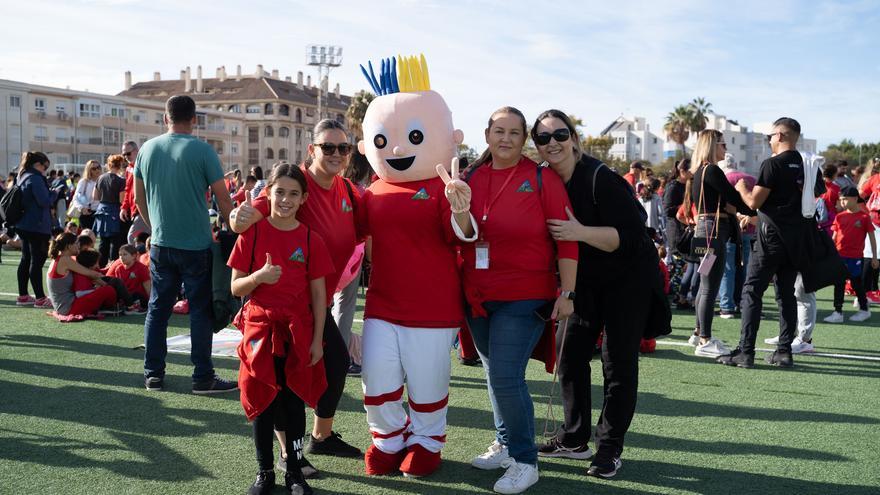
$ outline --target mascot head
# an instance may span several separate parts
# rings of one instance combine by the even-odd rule
[[[390,183],[410,182],[437,177],[436,164],[443,164],[448,167],[451,159],[457,155],[457,146],[463,142],[463,132],[454,128],[451,113],[443,98],[437,93],[431,90],[426,61],[423,55],[418,59],[412,57],[383,60],[378,80],[370,62],[368,70],[360,66],[377,96],[370,104],[366,112],[363,123],[364,140],[358,143],[358,150],[365,155],[378,177]]]

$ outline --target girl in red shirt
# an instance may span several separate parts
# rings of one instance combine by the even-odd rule
[[[117,298],[116,291],[101,280],[102,273],[84,267],[77,262],[75,257],[79,252],[76,235],[69,233],[61,233],[49,245],[49,254],[52,260],[47,276],[47,283],[50,297],[55,312],[60,315],[90,316],[102,308],[111,308],[115,306]],[[74,287],[74,273],[83,275],[91,279],[97,288],[92,292],[77,298]]]
[[[470,211],[477,222],[478,241],[462,246],[464,285],[468,306],[467,317],[476,347],[488,376],[487,382],[495,419],[496,439],[486,452],[473,459],[472,466],[483,469],[508,468],[495,485],[495,490],[504,493],[521,493],[538,480],[533,404],[525,381],[525,371],[528,360],[545,329],[545,320],[563,320],[572,314],[578,255],[577,242],[554,242],[549,233],[547,219],[567,219],[566,210],[570,205],[564,185],[554,170],[539,167],[521,154],[527,135],[525,118],[519,110],[505,106],[493,113],[485,130],[488,149],[463,175],[472,192]],[[557,267],[560,273],[562,294],[557,297],[559,286],[556,276]]]
[[[295,218],[298,209],[307,198],[307,183],[304,174],[297,166],[285,163],[276,166],[267,185],[270,215],[252,226],[240,236],[227,264],[232,268],[232,294],[238,297],[251,296],[237,318],[243,337],[237,351],[240,359],[239,383],[242,405],[248,418],[252,420],[259,472],[248,494],[269,494],[275,485],[273,450],[273,431],[276,419],[280,421],[279,429],[286,430],[287,455],[299,460],[302,456],[302,438],[305,432],[305,402],[313,408],[327,387],[322,359],[324,350],[322,344],[326,307],[325,276],[333,272],[333,266],[322,238]],[[312,493],[297,462],[288,462],[285,478],[286,489],[306,494]]]

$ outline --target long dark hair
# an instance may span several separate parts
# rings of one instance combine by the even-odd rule
[[[38,163],[43,164],[48,168],[50,163],[48,156],[42,152],[38,151],[27,151],[22,153],[19,168],[19,176],[23,175],[24,173],[32,171],[34,165]]]
[[[69,232],[65,232],[58,235],[50,242],[49,249],[50,258],[57,259],[65,249],[76,243],[77,237],[75,234]]]
[[[583,154],[580,143],[580,137],[574,124],[570,117],[566,113],[556,109],[549,109],[538,115],[530,132],[530,136],[534,142],[538,126],[541,121],[547,118],[556,118],[562,121],[569,131],[573,144],[575,157],[579,160]]]
[[[303,193],[307,193],[307,183],[305,175],[298,165],[285,162],[279,162],[274,165],[269,179],[266,186],[267,190],[273,186],[281,177],[288,177],[293,179],[300,184]]]
[[[492,127],[498,115],[507,114],[512,114],[517,116],[521,119],[523,136],[527,136],[527,128],[526,119],[523,113],[515,107],[509,106],[504,106],[494,111],[489,118],[487,126],[487,131]],[[486,149],[463,173],[470,173],[480,166],[492,160],[492,156],[488,145]]]

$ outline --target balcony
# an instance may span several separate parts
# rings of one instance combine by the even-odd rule
[[[77,137],[75,141],[79,144],[102,145],[104,141],[99,137]]]
[[[205,127],[204,125],[205,130],[210,131],[217,132],[221,132],[221,133],[225,132],[225,126],[224,124],[212,123],[208,123]]]

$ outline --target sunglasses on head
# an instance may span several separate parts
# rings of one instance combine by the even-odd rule
[[[541,146],[549,144],[551,138],[560,143],[568,140],[571,135],[569,129],[565,128],[553,130],[553,133],[547,132],[543,132],[537,133],[534,137],[534,141],[536,145],[541,145]]]
[[[321,149],[323,154],[329,156],[334,154],[338,150],[340,156],[345,156],[349,154],[352,150],[352,146],[348,143],[333,144],[331,143],[318,143],[314,144]]]

